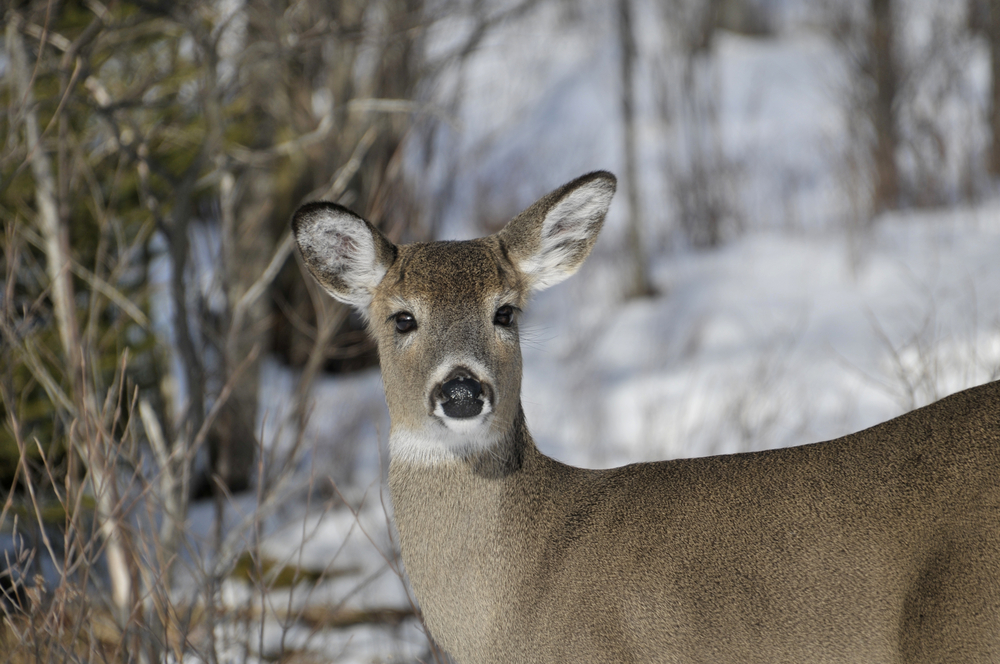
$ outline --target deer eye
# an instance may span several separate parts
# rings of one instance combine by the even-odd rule
[[[504,305],[497,309],[494,319],[494,324],[505,327],[509,327],[513,323],[514,309],[511,305]]]
[[[417,322],[412,314],[404,311],[394,315],[396,331],[400,333],[407,333],[417,329]]]

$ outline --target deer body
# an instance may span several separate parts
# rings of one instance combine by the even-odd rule
[[[378,345],[391,420],[389,480],[404,561],[431,635],[460,662],[1000,662],[1000,382],[969,390],[865,431],[833,441],[765,452],[631,465],[606,471],[573,468],[540,454],[531,439],[520,404],[521,363],[516,317],[530,293],[569,276],[590,252],[615,187],[611,174],[593,173],[568,184],[527,209],[497,235],[471,241],[394,246],[365,221],[332,204],[308,204],[295,215],[295,232],[305,263],[329,293],[364,310]]]

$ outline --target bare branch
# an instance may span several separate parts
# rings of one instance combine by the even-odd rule
[[[27,145],[32,172],[35,182],[35,197],[37,208],[37,222],[45,243],[46,267],[52,285],[51,294],[63,349],[72,366],[76,347],[74,339],[75,316],[72,298],[72,286],[68,274],[62,268],[69,262],[62,236],[51,166],[44,150],[40,146],[41,140],[27,66],[25,49],[20,33],[21,19],[18,13],[13,13],[5,31],[11,73],[18,96],[24,103],[23,118]]]

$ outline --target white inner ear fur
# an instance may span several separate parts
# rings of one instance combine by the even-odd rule
[[[589,249],[600,229],[614,193],[614,188],[601,181],[595,181],[582,186],[570,192],[547,213],[542,224],[539,248],[536,254],[521,262],[520,268],[530,278],[533,290],[542,290],[558,283],[575,273],[589,253]]]
[[[374,239],[367,225],[358,217],[331,209],[316,211],[316,220],[296,238],[304,252],[309,251],[320,260],[318,280],[332,296],[365,311],[372,300],[372,291],[379,285],[388,268],[378,260]],[[335,278],[342,282],[343,289],[335,282],[331,282],[329,278]]]

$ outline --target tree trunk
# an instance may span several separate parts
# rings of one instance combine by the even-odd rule
[[[635,120],[634,66],[637,55],[637,47],[633,33],[630,0],[618,0],[618,23],[621,54],[621,72],[622,88],[621,103],[624,140],[624,180],[628,210],[627,219],[627,243],[629,262],[627,297],[632,298],[651,296],[653,290],[649,281],[647,263],[642,242],[642,212],[639,185],[637,143]]]
[[[228,381],[254,349],[262,350],[270,347],[270,304],[265,297],[257,297],[238,312],[239,303],[267,267],[274,249],[273,224],[275,188],[275,169],[271,166],[247,165],[235,176],[229,172],[223,176],[220,185],[220,196],[223,280],[228,304],[228,315],[224,323],[224,346],[221,350],[223,382]],[[248,489],[253,477],[259,444],[256,428],[260,361],[255,359],[243,369],[213,427],[208,440],[212,471],[231,492]],[[250,147],[263,150],[275,143],[275,123],[269,113],[273,98],[273,83],[282,79],[279,63],[272,58],[262,58],[244,65],[245,86],[249,91],[254,140]],[[248,19],[246,43],[278,41],[274,21],[282,12],[282,4],[266,0],[252,0],[244,6]],[[283,112],[291,112],[282,105]]]
[[[230,311],[229,325],[223,357],[223,374],[227,381],[255,348],[264,349],[270,347],[269,301],[261,296],[248,305],[240,320],[236,320],[233,309],[267,267],[273,252],[274,243],[271,239],[274,187],[273,171],[263,168],[251,167],[241,175],[238,187],[243,191],[235,208],[223,201],[224,275]],[[242,372],[216,422],[209,438],[209,449],[213,471],[231,492],[248,489],[253,477],[259,443],[256,430],[260,360],[255,358]],[[265,91],[266,85],[251,72],[252,86]],[[225,199],[231,196],[224,185],[221,197]]]
[[[899,82],[894,52],[895,41],[892,4],[891,0],[871,0],[872,27],[870,33],[870,48],[875,91],[870,111],[876,136],[873,148],[874,178],[873,209],[875,213],[898,208],[900,195],[898,169],[896,162],[898,135],[895,119],[895,104],[897,99]]]
[[[1000,176],[1000,0],[989,0],[987,8],[988,12],[986,27],[991,57],[991,75],[992,89],[990,109],[990,127],[992,131],[992,140],[988,163],[989,172],[996,176]]]

